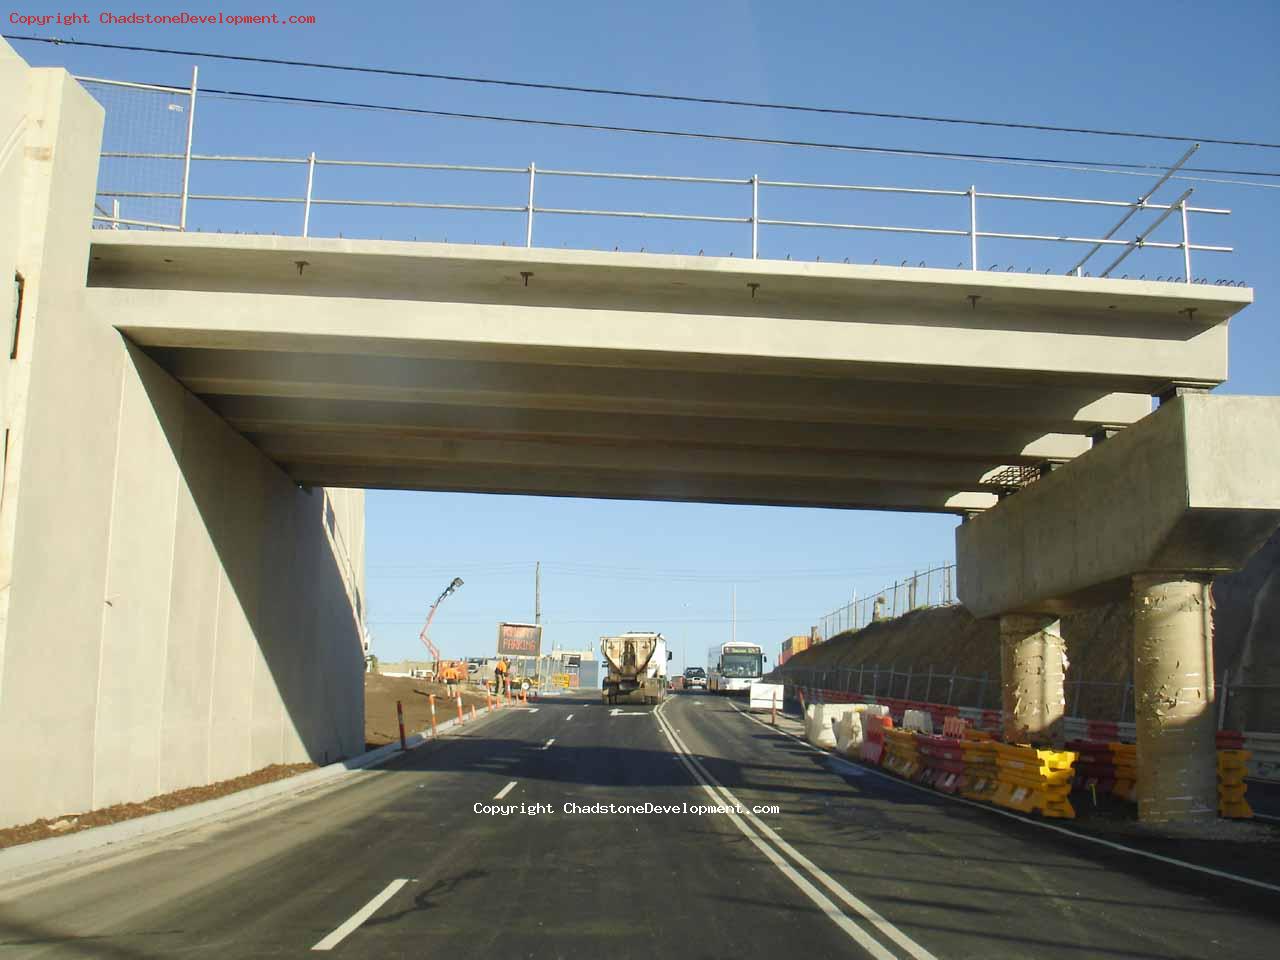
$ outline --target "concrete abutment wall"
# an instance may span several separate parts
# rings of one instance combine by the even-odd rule
[[[24,278],[15,359],[1,361],[6,449],[0,517],[0,827],[77,812],[237,776],[273,763],[332,760],[362,751],[363,492],[355,490],[303,490],[146,355],[83,308],[102,110],[63,70],[33,70],[0,44],[0,276]],[[17,303],[0,297],[14,317]]]

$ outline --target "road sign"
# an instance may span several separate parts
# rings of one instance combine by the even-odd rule
[[[540,656],[542,626],[533,624],[513,623],[500,623],[498,627],[497,654],[503,657],[536,657]]]

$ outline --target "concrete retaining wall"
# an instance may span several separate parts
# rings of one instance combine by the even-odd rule
[[[23,304],[17,358],[5,362],[3,418],[7,439],[0,521],[0,826],[86,810],[241,775],[271,763],[334,760],[363,751],[363,662],[358,625],[363,603],[363,492],[302,489],[118,332],[82,310],[102,108],[62,70],[31,70],[0,40],[0,87],[19,96],[0,105],[0,272],[6,291],[15,272],[23,275]]]

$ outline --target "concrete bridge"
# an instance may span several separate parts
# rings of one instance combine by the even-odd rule
[[[117,802],[247,772],[267,763],[350,754],[360,748],[363,488],[373,487],[950,512],[972,518],[957,533],[961,597],[978,615],[1003,618],[1006,710],[1011,736],[1050,738],[1063,711],[1057,614],[1120,591],[1133,594],[1137,619],[1141,814],[1152,819],[1213,815],[1212,651],[1205,612],[1212,574],[1238,566],[1280,521],[1280,400],[1202,395],[1226,378],[1228,320],[1251,301],[1252,291],[1187,284],[863,266],[340,240],[90,230],[102,111],[63,70],[33,70],[0,46],[0,86],[22,93],[0,107],[0,218],[19,227],[0,236],[0,270],[14,273],[12,356],[4,376],[6,455],[0,522],[0,728],[0,763],[22,787],[0,809],[3,824]],[[52,704],[31,680],[57,668],[68,700]]]

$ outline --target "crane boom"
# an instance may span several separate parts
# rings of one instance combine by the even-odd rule
[[[433,662],[438,661],[441,657],[439,650],[429,637],[428,631],[437,608],[439,604],[439,599],[430,608],[426,622],[420,633],[420,639],[426,646],[431,656]]]
[[[437,609],[441,602],[464,583],[460,578],[454,578],[451,582],[430,607],[425,624],[420,633],[420,639],[427,648],[431,656],[433,669],[438,671],[441,658],[441,652],[431,640],[428,632]]]

